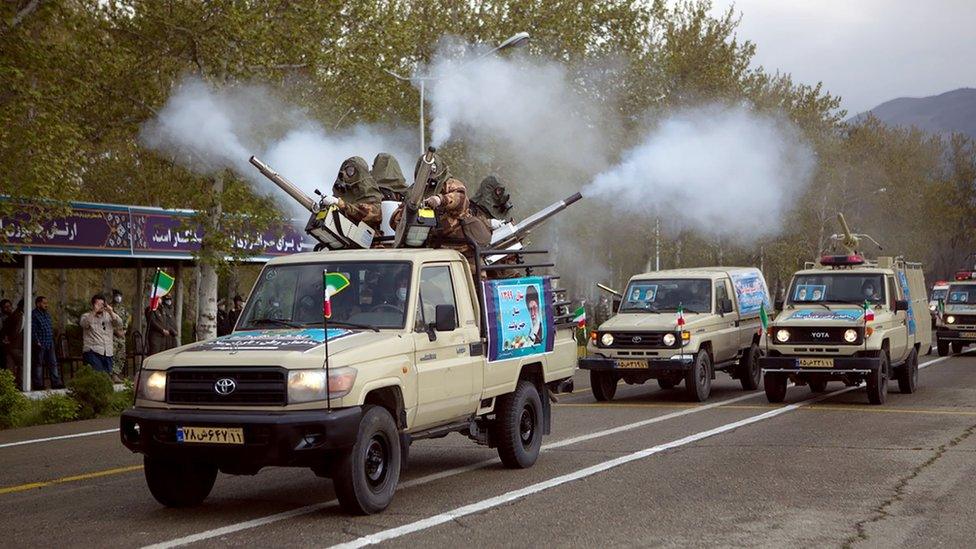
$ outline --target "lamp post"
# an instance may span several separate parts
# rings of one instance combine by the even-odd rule
[[[398,80],[411,82],[415,81],[419,83],[419,127],[421,150],[421,154],[426,153],[425,122],[425,85],[426,81],[430,81],[437,80],[437,77],[427,75],[407,77],[402,76],[392,71],[384,69],[384,71]],[[511,36],[489,51],[471,60],[475,61],[494,54],[502,50],[515,47],[520,47],[529,41],[530,37],[529,33],[525,32],[520,32]]]

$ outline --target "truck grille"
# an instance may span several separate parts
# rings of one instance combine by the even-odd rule
[[[816,327],[789,327],[790,337],[788,344],[822,344],[845,345],[858,345],[862,343],[862,328],[854,328],[858,333],[858,337],[853,343],[849,343],[844,340],[844,332],[851,328],[839,327],[828,327],[824,328]]]
[[[950,315],[955,317],[955,321],[953,325],[948,326],[959,325],[976,325],[976,316],[972,315]],[[948,314],[945,316],[949,316]]]
[[[681,337],[673,332],[609,332],[614,336],[614,341],[610,348],[632,348],[636,349],[663,348],[672,348],[663,344],[663,338],[665,334],[670,333],[675,334],[677,338]],[[676,338],[677,343],[673,347],[677,347],[681,340]]]
[[[176,368],[168,371],[167,380],[167,402],[174,404],[241,405],[287,405],[287,374],[283,369],[270,368],[225,369],[220,368]],[[217,389],[217,381],[226,379],[232,380],[234,387],[232,391],[221,394]]]

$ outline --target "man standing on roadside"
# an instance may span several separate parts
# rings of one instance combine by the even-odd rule
[[[106,302],[103,294],[95,294],[90,301],[92,309],[81,316],[80,323],[83,330],[83,361],[94,369],[110,376],[112,372],[114,349],[114,330],[122,328],[122,320]]]
[[[32,373],[32,390],[44,390],[44,369],[48,370],[52,389],[60,389],[64,387],[60,377],[54,345],[53,324],[48,308],[49,307],[47,298],[39,295],[35,300],[35,308],[32,313],[33,364]]]
[[[176,336],[177,332],[176,328],[175,313],[173,309],[173,302],[171,296],[167,295],[163,298],[161,305],[155,310],[149,310],[148,315],[149,326],[148,333],[148,353],[151,355],[173,348],[177,346]]]
[[[123,303],[123,295],[121,291],[117,289],[113,289],[113,302],[112,307],[122,321],[122,328],[115,330],[112,379],[117,383],[122,383],[122,372],[125,371],[127,358],[126,353],[126,335],[131,319],[131,315]]]
[[[235,295],[233,301],[233,309],[229,312],[228,319],[228,333],[232,332],[240,316],[243,309],[244,303],[243,297],[239,295]]]

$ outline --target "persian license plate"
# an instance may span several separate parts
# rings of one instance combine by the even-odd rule
[[[960,337],[967,339],[976,339],[976,332],[960,332]]]
[[[797,363],[798,367],[818,368],[832,368],[834,365],[834,360],[831,358],[798,358]]]
[[[625,369],[648,369],[649,367],[647,361],[643,360],[620,360],[618,363],[618,368]]]
[[[178,443],[198,443],[221,444],[244,444],[243,429],[239,428],[197,427],[177,427],[176,432],[176,438]]]

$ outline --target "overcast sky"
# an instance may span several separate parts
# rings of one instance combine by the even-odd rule
[[[757,44],[756,64],[764,65],[771,73],[775,69],[791,73],[796,81],[812,84],[822,80],[827,90],[843,99],[842,106],[853,114],[872,108],[885,101],[899,97],[918,97],[937,94],[962,87],[976,87],[976,0],[713,0],[716,12],[721,12],[733,4],[742,17],[739,35]]]

